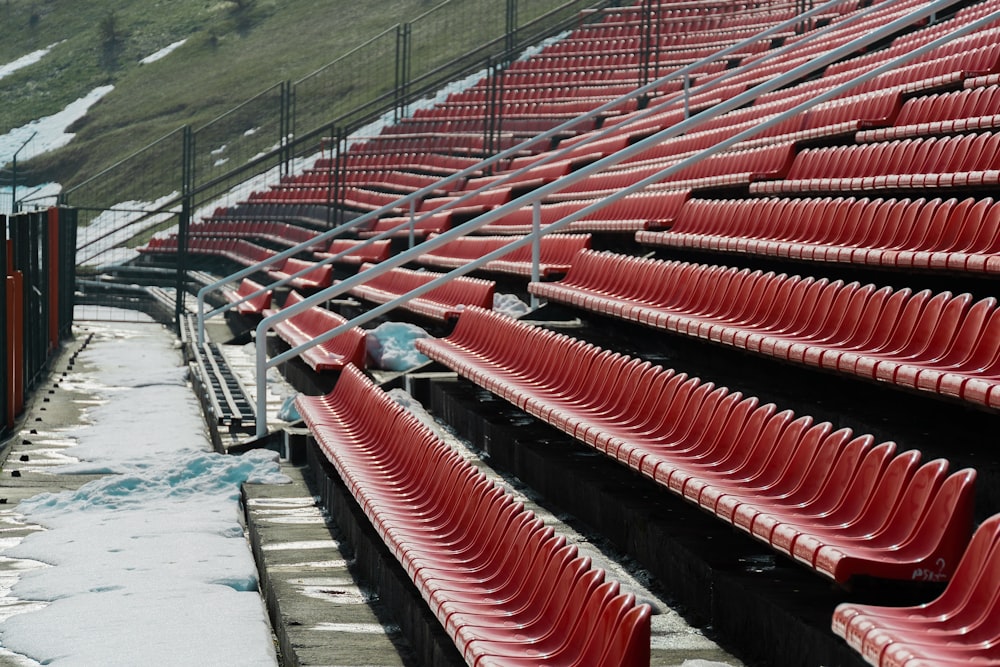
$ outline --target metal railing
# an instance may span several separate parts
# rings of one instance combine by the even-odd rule
[[[347,134],[389,112],[399,115],[420,98],[456,77],[479,70],[489,58],[509,59],[526,46],[584,20],[582,9],[615,6],[619,0],[512,0],[491,4],[491,22],[468,8],[482,5],[478,0],[444,0],[405,25],[399,25],[304,78],[275,84],[199,127],[183,126],[61,194],[57,201],[78,208],[82,228],[98,220],[105,231],[89,234],[81,254],[87,263],[122,260],[126,248],[143,244],[154,232],[167,228],[175,218],[179,237],[185,241],[193,213],[201,208],[227,202],[240,185],[268,174],[288,174],[296,162],[320,151],[325,136]],[[184,311],[186,261],[184,243],[177,256],[177,313]],[[459,43],[447,38],[448,32],[462,31],[465,23],[481,39]],[[367,84],[383,77],[388,60],[388,91]],[[325,214],[319,222],[327,227],[333,221]]]
[[[197,295],[198,331],[199,342],[204,342],[204,319],[224,312],[260,294],[262,290],[205,313],[205,296],[229,283],[243,278],[353,229],[401,207],[409,207],[409,220],[362,242],[359,247],[363,247],[409,228],[412,248],[412,230],[417,223],[429,216],[462,206],[484,191],[504,184],[537,167],[558,159],[588,143],[597,141],[621,130],[621,126],[609,126],[594,133],[572,146],[543,154],[532,164],[500,176],[486,185],[465,193],[444,205],[416,216],[414,208],[418,200],[456,181],[479,173],[543,140],[549,139],[577,125],[582,121],[595,118],[618,107],[627,101],[645,96],[672,80],[682,77],[686,83],[690,74],[705,65],[726,57],[748,46],[786,30],[839,4],[843,0],[833,0],[722,49],[707,57],[680,68],[661,78],[643,85],[624,95],[554,127],[390,203],[272,256],[263,262],[236,272],[202,288]],[[807,40],[774,50],[766,58],[777,58],[811,40],[821,38],[833,31],[867,16],[877,8],[870,8],[836,26],[829,26],[816,32]],[[629,121],[634,123],[662,111],[664,107],[683,98],[686,110],[692,89],[686,84],[681,92],[667,98],[665,102],[634,114]],[[306,274],[316,266],[334,263],[350,251],[342,251],[309,267],[269,285],[267,290],[283,286]],[[755,63],[730,70],[711,82],[710,86],[717,86],[752,67]]]
[[[746,140],[802,111],[834,98],[857,86],[970,32],[1000,19],[999,11],[960,27],[835,87],[826,90],[782,113],[763,119],[759,123],[712,146],[640,180],[612,195],[541,228],[538,224],[538,204],[543,198],[639,153],[666,139],[691,130],[708,119],[750,103],[759,96],[794,82],[842,58],[847,57],[913,24],[947,9],[958,0],[938,0],[926,4],[874,30],[841,45],[748,90],[637,142],[626,148],[552,182],[385,261],[361,275],[351,277],[261,321],[256,330],[257,435],[262,438],[267,432],[265,384],[267,369],[297,356],[310,347],[331,339],[350,328],[374,319],[406,302],[507,253],[534,241],[540,233],[551,233],[618,200],[657,182],[741,141]],[[338,296],[378,274],[409,262],[419,254],[432,250],[529,204],[534,207],[535,233],[505,246],[423,285],[392,301],[376,307],[304,345],[293,348],[268,360],[265,341],[268,330],[281,321]],[[875,6],[881,9],[891,5],[891,1]]]

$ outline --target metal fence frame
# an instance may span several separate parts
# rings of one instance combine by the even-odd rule
[[[0,257],[0,273],[4,278],[4,287],[0,292],[0,311],[3,315],[3,324],[0,328],[0,342],[4,351],[0,365],[0,434],[11,428],[17,415],[24,408],[24,397],[38,384],[62,340],[72,334],[77,216],[74,210],[62,208],[53,208],[47,210],[15,214],[6,219],[3,236],[4,247]],[[14,306],[19,303],[23,306],[16,313]]]
[[[442,29],[433,25],[446,12],[474,6],[470,0],[445,0],[410,22],[392,28],[297,82],[277,82],[200,127],[182,126],[58,196],[60,205],[77,207],[84,227],[103,213],[125,211],[138,214],[119,228],[89,240],[80,249],[83,260],[115,247],[140,245],[153,232],[172,225],[165,213],[177,214],[178,244],[176,315],[184,311],[187,234],[192,217],[200,208],[228,199],[236,186],[267,175],[272,181],[290,172],[296,162],[318,155],[326,148],[346,143],[346,136],[388,113],[401,117],[413,102],[460,76],[511,60],[518,52],[542,39],[597,16],[585,15],[587,10],[618,5],[621,0],[544,0],[546,11],[527,12],[523,7],[543,0],[505,0],[505,16],[493,27],[495,35],[477,49],[468,50],[432,67],[413,58],[414,25],[432,35]],[[309,128],[304,127],[303,83],[347,62],[349,67],[352,58],[369,58],[367,51],[378,51],[383,40],[392,42],[393,83],[386,91],[325,114],[325,119]],[[338,221],[332,213],[341,189],[334,175],[325,214],[307,222],[327,229]],[[222,146],[239,146],[239,155],[229,170],[212,162],[212,154]],[[144,175],[159,173],[159,180],[176,184],[173,197],[142,186]],[[248,135],[245,118],[255,118],[255,124],[268,130]],[[118,240],[121,233],[133,234],[129,241]],[[128,184],[124,192],[113,184],[124,182]],[[519,22],[518,16],[528,13],[531,18]]]

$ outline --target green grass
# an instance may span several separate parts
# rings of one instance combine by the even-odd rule
[[[279,81],[299,79],[382,31],[423,12],[432,5],[428,0],[381,0],[374,2],[299,0],[255,0],[249,10],[240,12],[233,2],[206,0],[0,0],[0,21],[5,27],[5,39],[0,41],[0,62],[9,62],[31,51],[57,44],[43,60],[0,81],[0,133],[59,110],[97,86],[111,83],[116,87],[72,129],[78,133],[71,145],[25,164],[34,181],[56,180],[69,188],[183,125],[198,127]],[[101,22],[113,9],[119,31],[125,34],[115,68],[103,66]],[[138,65],[140,59],[185,37],[188,41],[168,57],[147,65]]]
[[[68,190],[166,136],[171,137],[141,159],[128,161],[96,188],[88,183],[86,195],[76,205],[103,207],[130,199],[148,200],[179,189],[180,158],[179,127],[188,126],[196,131],[198,176],[215,176],[212,150],[226,145],[232,160],[217,170],[221,173],[278,142],[274,92],[201,134],[197,130],[252,97],[284,81],[296,82],[399,24],[430,14],[415,23],[413,57],[423,63],[444,62],[503,32],[505,3],[498,0],[453,0],[446,10],[435,10],[440,0],[242,0],[241,6],[231,0],[0,0],[0,21],[7,29],[0,45],[0,64],[54,43],[51,53],[39,62],[0,80],[0,133],[59,110],[99,85],[112,84],[116,87],[70,129],[77,135],[69,145],[18,166],[32,184],[56,180]],[[297,104],[329,107],[309,119],[305,132],[328,120],[328,114],[370,99],[374,88],[392,87],[396,34],[384,35],[376,47],[357,52],[301,87]],[[521,0],[521,23],[567,0]],[[142,58],[184,38],[186,43],[162,60],[140,66]],[[109,48],[109,24],[120,39]],[[260,134],[241,141],[242,131],[252,129]],[[304,124],[309,114],[296,109]]]

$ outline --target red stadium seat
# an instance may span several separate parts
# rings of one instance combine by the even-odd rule
[[[515,405],[615,459],[841,584],[859,574],[889,578],[942,577],[956,564],[971,531],[973,470],[965,470],[949,475],[947,462],[938,460],[919,467],[920,452],[912,451],[895,456],[891,443],[873,448],[870,437],[853,438],[846,428],[833,433],[830,424],[812,424],[812,419],[758,404],[757,400],[633,359],[481,309],[468,308],[447,339],[420,339],[417,349]]]
[[[615,664],[630,667],[650,664],[650,606],[637,604],[633,595],[621,593],[616,582],[604,582],[604,573],[541,523],[501,487],[495,485],[356,370],[346,370],[328,396],[298,396],[296,404],[325,455],[469,664],[484,665],[528,665],[541,661],[565,664]]]

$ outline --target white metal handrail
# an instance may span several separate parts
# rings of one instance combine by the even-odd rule
[[[325,333],[309,343],[289,350],[267,360],[265,338],[267,330],[284,315],[290,316],[337,296],[370,278],[360,274],[345,280],[261,321],[257,328],[257,436],[262,437],[267,431],[264,381],[267,369],[294,357],[312,345],[327,341],[351,327],[367,322],[406,302],[533,241],[532,235],[553,232],[611,203],[640,190],[717,152],[754,136],[764,130],[817,104],[830,100],[851,89],[953,40],[1000,19],[1000,10],[948,33],[824,92],[780,114],[774,115],[747,129],[639,181],[606,198],[577,211],[535,232],[441,276],[388,303],[380,305]],[[715,114],[703,112],[644,139],[631,146],[488,212],[462,225],[380,263],[377,267],[388,270],[406,263],[422,252],[433,249],[526,205],[538,202],[545,196],[646,149],[667,138],[686,131]],[[866,34],[720,104],[727,112],[745,104],[762,94],[780,87],[852,53],[914,22],[941,11],[952,4],[955,0],[938,0],[926,4],[871,33]]]
[[[502,175],[492,182],[459,197],[414,219],[413,206],[417,200],[458,179],[473,175],[501,160],[514,155],[531,145],[571,128],[582,120],[591,119],[633,98],[644,95],[672,80],[683,77],[685,84],[683,91],[670,97],[668,101],[634,114],[627,122],[636,122],[661,111],[669,104],[684,99],[687,109],[687,100],[693,91],[688,85],[689,75],[698,68],[725,57],[738,50],[773,35],[840,4],[843,0],[831,0],[718,51],[707,57],[683,67],[617,98],[442,179],[304,242],[280,252],[253,266],[242,269],[200,289],[197,296],[197,334],[199,342],[204,342],[204,322],[206,318],[226,311],[266,290],[285,285],[320,265],[334,262],[348,251],[338,253],[314,265],[280,280],[237,301],[225,304],[207,314],[204,310],[205,296],[231,282],[238,280],[322,242],[333,238],[407,204],[412,214],[409,220],[366,240],[365,245],[387,238],[430,215],[460,206],[482,192],[513,179],[520,175],[569,153],[590,142],[596,141],[620,130],[622,126],[612,126],[599,131],[572,146],[545,154],[533,163],[515,171]],[[774,58],[870,14],[885,6],[876,5],[837,24],[816,31],[807,38],[763,55],[765,59]],[[726,72],[703,86],[694,87],[695,92],[711,88],[759,63],[755,62]]]

